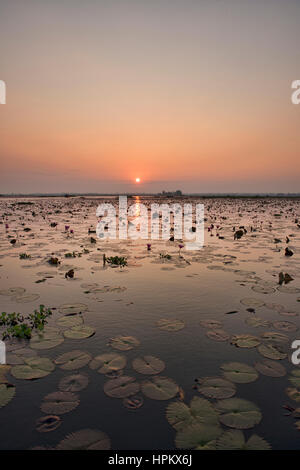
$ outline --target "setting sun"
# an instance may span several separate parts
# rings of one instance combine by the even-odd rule
[[[140,183],[140,181],[141,181],[139,177],[138,177],[135,179],[136,183]]]

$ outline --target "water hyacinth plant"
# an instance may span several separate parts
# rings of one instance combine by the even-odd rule
[[[107,263],[111,265],[123,267],[127,266],[127,258],[125,257],[115,256],[111,256],[113,257],[106,257],[105,259]]]
[[[43,305],[40,305],[39,309],[34,310],[34,313],[27,316],[15,312],[8,314],[6,312],[2,312],[0,316],[0,327],[6,327],[2,334],[2,339],[8,339],[13,337],[25,339],[30,339],[33,330],[35,329],[40,331],[44,329],[45,324],[47,324],[48,317],[52,315],[51,309],[47,308]]]

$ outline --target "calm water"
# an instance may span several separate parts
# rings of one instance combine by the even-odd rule
[[[176,430],[166,420],[166,407],[178,398],[188,405],[193,396],[205,397],[194,389],[195,378],[223,375],[220,368],[224,363],[239,362],[252,366],[266,359],[259,351],[260,344],[278,345],[278,339],[262,337],[265,332],[281,332],[280,346],[287,357],[276,362],[285,367],[286,375],[278,378],[259,374],[256,381],[236,385],[236,396],[254,402],[263,414],[260,423],[244,431],[246,437],[257,434],[269,442],[273,449],[299,449],[300,437],[294,416],[286,416],[285,403],[297,408],[298,404],[287,395],[286,389],[294,386],[288,381],[292,371],[297,370],[290,360],[292,340],[300,338],[300,231],[295,220],[300,219],[300,202],[296,200],[266,199],[218,199],[192,200],[205,203],[205,248],[193,252],[182,249],[179,256],[178,242],[151,241],[151,251],[147,251],[146,240],[102,241],[91,242],[89,228],[95,229],[97,198],[36,198],[32,199],[1,199],[1,247],[0,251],[1,311],[29,314],[41,304],[54,309],[48,326],[56,327],[64,341],[56,347],[39,350],[33,349],[25,342],[25,352],[54,360],[65,352],[79,350],[87,352],[93,357],[108,352],[114,352],[126,357],[127,365],[120,373],[134,377],[140,384],[150,378],[132,369],[132,359],[146,355],[154,356],[165,362],[165,368],[159,375],[173,379],[181,389],[180,394],[168,400],[153,400],[140,391],[136,394],[144,399],[140,409],[128,410],[121,399],[108,397],[102,388],[110,378],[87,365],[74,371],[89,377],[88,386],[78,392],[80,403],[74,410],[60,415],[61,423],[57,429],[46,433],[37,432],[36,421],[46,414],[39,409],[45,396],[56,391],[62,378],[75,373],[56,366],[54,371],[45,377],[35,380],[20,380],[12,374],[17,362],[24,361],[12,351],[6,357],[12,368],[7,377],[16,388],[14,399],[0,409],[0,449],[26,449],[38,446],[55,447],[67,434],[84,429],[97,429],[108,434],[113,449],[175,449]],[[66,329],[56,323],[63,315],[63,304],[84,304],[82,316],[85,324],[94,328],[95,335],[82,339],[69,339],[62,336]],[[137,337],[139,345],[128,351],[117,350],[108,344],[110,339],[120,335]],[[231,344],[233,335],[250,334],[258,338],[258,347],[244,348]],[[129,265],[124,268],[103,267],[103,252],[108,256],[117,255],[126,257]],[[211,328],[199,323],[205,320],[221,321],[220,329],[227,333],[224,341],[215,341]],[[169,332],[160,329],[156,323],[161,319],[182,320],[182,330]],[[24,288],[26,294],[38,294],[34,297],[3,295],[10,287]],[[233,241],[233,228],[244,226],[248,231],[241,239]],[[270,322],[259,327],[249,326],[244,320],[255,317]],[[278,285],[278,272],[288,273],[293,279],[289,284]],[[52,255],[60,260],[59,266],[52,266],[47,262]],[[65,273],[73,267],[75,273],[74,279],[65,279]],[[284,255],[286,245],[294,252],[292,258]],[[74,252],[83,254],[74,258],[66,258],[65,253]],[[172,255],[170,260],[161,259],[160,253]],[[30,255],[30,259],[20,259],[21,252]],[[143,203],[150,204],[155,199],[143,199]],[[16,238],[15,246],[9,242]],[[20,204],[23,200],[32,204]]]

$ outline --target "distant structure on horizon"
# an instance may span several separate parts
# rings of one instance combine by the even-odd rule
[[[183,194],[181,190],[177,190],[172,192],[163,191],[157,195],[160,195],[158,196],[168,197],[172,197],[176,196],[177,197],[181,197]]]

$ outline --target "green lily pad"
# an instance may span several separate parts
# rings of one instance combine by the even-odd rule
[[[287,387],[286,392],[290,399],[291,399],[297,402],[300,402],[300,389],[296,388],[288,388]]]
[[[122,377],[115,378],[107,381],[104,385],[104,391],[109,397],[116,398],[125,398],[135,394],[139,392],[140,388],[139,384],[134,377],[124,376],[120,376]]]
[[[264,302],[258,299],[254,298],[245,298],[241,300],[241,302],[242,304],[248,307],[254,308],[258,308],[264,306]]]
[[[50,432],[55,430],[60,426],[62,422],[60,417],[58,416],[52,415],[48,415],[42,417],[37,420],[36,425],[36,430],[41,433]]]
[[[287,332],[292,332],[297,331],[298,327],[295,324],[295,323],[287,321],[275,321],[273,324],[274,327],[279,330]]]
[[[270,444],[262,438],[254,434],[249,438],[246,443],[244,435],[242,431],[236,429],[232,429],[224,432],[217,441],[217,449],[220,450],[270,450],[271,448]]]
[[[199,323],[201,327],[208,328],[209,330],[218,329],[222,329],[223,324],[222,323],[221,321],[211,319],[207,319],[205,320],[201,320]]]
[[[57,320],[57,324],[59,327],[66,328],[70,328],[76,326],[82,325],[83,324],[83,320],[81,316],[77,315],[71,315],[73,316],[67,315],[65,315]]]
[[[157,400],[167,400],[175,397],[179,391],[179,387],[172,379],[165,377],[157,376],[155,376],[151,378],[141,384],[142,393],[149,398]]]
[[[286,285],[282,285],[276,288],[280,292],[286,293],[289,294],[296,294],[300,293],[300,289],[295,287],[285,286]]]
[[[59,365],[61,369],[66,370],[76,370],[81,368],[87,365],[91,360],[91,355],[86,352],[78,350],[73,350],[75,351],[70,351],[65,353],[61,355],[57,358],[54,360],[55,364]]]
[[[185,327],[185,324],[183,320],[177,319],[173,319],[169,318],[171,319],[161,319],[156,322],[156,324],[158,327],[160,329],[164,331],[175,332],[181,330]]]
[[[126,365],[127,361],[126,357],[120,354],[114,353],[105,353],[95,357],[90,363],[89,367],[93,370],[97,369],[99,373],[106,374],[123,369]]]
[[[40,350],[50,349],[55,347],[61,344],[64,340],[64,339],[59,330],[51,327],[46,327],[44,330],[33,333],[30,342],[30,348]]]
[[[218,342],[222,342],[226,341],[230,339],[230,336],[226,331],[218,329],[211,329],[213,330],[209,330],[206,332],[206,336],[210,339]]]
[[[165,367],[165,363],[157,357],[149,355],[147,355],[140,358],[137,358],[133,360],[132,365],[133,369],[142,374],[147,374],[151,375],[158,374],[163,371]]]
[[[15,378],[20,379],[31,380],[41,378],[46,376],[50,374],[55,368],[55,366],[51,360],[47,358],[43,357],[44,358],[38,357],[30,357],[25,359],[24,364],[15,366],[11,368],[11,373]]]
[[[237,383],[250,383],[255,381],[258,377],[258,373],[253,367],[243,363],[235,362],[229,362],[231,363],[226,363],[221,366],[223,373],[224,377],[228,380]]]
[[[88,310],[88,306],[85,304],[79,303],[69,304],[65,303],[67,304],[64,304],[59,307],[59,312],[65,315],[75,315],[86,312]]]
[[[245,323],[249,326],[254,327],[268,327],[270,326],[270,322],[266,320],[264,320],[258,317],[253,315],[254,316],[250,316],[245,319]]]
[[[89,326],[85,325],[78,325],[80,326],[75,326],[70,329],[64,331],[64,336],[69,339],[83,339],[88,338],[94,335],[95,333],[95,329]]]
[[[266,359],[259,362],[255,363],[255,367],[261,374],[272,377],[282,377],[286,375],[286,371],[285,367],[277,362],[270,360]]]
[[[15,394],[15,391],[16,389],[14,385],[7,383],[0,383],[0,408],[4,407],[6,405],[11,401]]]
[[[88,386],[89,380],[88,376],[84,374],[80,374],[78,373],[76,374],[69,375],[67,376],[62,378],[58,386],[60,391],[72,392],[76,392],[80,391],[84,389]]]
[[[270,294],[275,292],[275,289],[271,287],[260,285],[255,285],[257,286],[253,286],[252,289],[255,292],[265,294]]]
[[[231,340],[231,344],[241,348],[253,348],[260,344],[260,339],[252,335],[248,334],[240,334],[242,335],[237,335],[233,336]]]
[[[223,399],[232,397],[236,393],[236,389],[235,384],[231,382],[220,377],[205,377],[203,378],[197,379],[197,390],[202,394],[208,398],[213,399]]]
[[[7,384],[8,382],[8,378],[7,380],[6,374],[10,371],[11,367],[11,365],[4,364],[0,364],[0,384]]]
[[[285,335],[285,334],[277,332],[266,332],[261,335],[261,336],[263,339],[271,341],[277,343],[281,343],[288,342],[289,340],[288,336]]]
[[[221,423],[229,427],[240,429],[248,429],[253,427],[261,421],[262,415],[258,407],[253,403],[247,400],[242,399],[238,398],[230,398],[217,402],[216,408],[220,414],[219,418]]]
[[[41,295],[32,293],[33,294],[27,293],[23,293],[23,294],[15,296],[12,299],[18,303],[27,303],[35,301],[39,299]]]
[[[22,295],[26,290],[25,288],[19,287],[10,287],[12,288],[5,289],[1,289],[0,291],[0,295],[9,296],[15,296]]]
[[[183,429],[188,426],[201,423],[207,425],[218,425],[218,414],[211,403],[207,400],[199,397],[194,397],[191,401],[189,406],[181,401],[177,401],[169,404],[166,411],[166,416],[169,423],[178,431]]]
[[[104,432],[96,430],[90,429],[84,429],[68,435],[57,445],[57,450],[108,450],[111,448],[110,439]]]
[[[262,344],[257,347],[259,353],[263,356],[269,359],[278,360],[282,360],[286,358],[287,356],[286,352],[284,352],[280,346],[276,344]]]
[[[111,339],[110,340],[109,345],[115,349],[125,351],[127,351],[139,346],[140,345],[140,341],[136,338],[132,336],[118,336]]]
[[[289,377],[289,380],[291,383],[293,385],[300,388],[300,371],[299,369],[295,369],[291,371],[292,376]]]
[[[54,392],[49,394],[45,396],[43,401],[41,405],[41,411],[47,414],[52,414],[59,415],[67,413],[75,409],[79,405],[80,401],[78,395],[71,392],[65,392],[60,391]]]
[[[177,448],[187,449],[206,450],[214,450],[216,447],[216,439],[221,435],[222,431],[221,427],[217,425],[212,426],[208,426],[203,424],[194,424],[186,427],[182,430],[177,433],[175,441]]]

